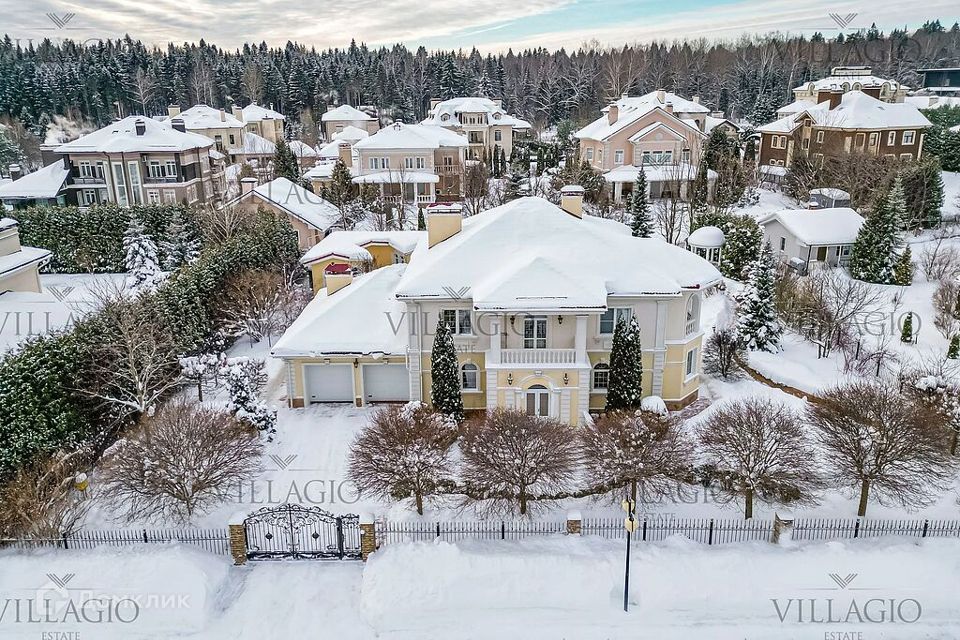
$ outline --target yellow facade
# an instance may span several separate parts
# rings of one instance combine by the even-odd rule
[[[371,255],[373,259],[372,265],[368,265],[355,260],[346,260],[333,256],[314,262],[309,265],[311,273],[311,281],[313,285],[314,295],[326,286],[324,275],[324,270],[331,264],[339,264],[346,263],[357,269],[362,269],[368,266],[373,269],[395,264],[399,261],[409,262],[409,255],[398,253],[391,245],[384,243],[372,243],[363,246]]]

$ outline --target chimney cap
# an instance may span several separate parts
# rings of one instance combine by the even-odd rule
[[[428,205],[426,208],[427,214],[455,214],[459,215],[462,214],[462,205],[454,202],[442,202]]]
[[[240,179],[241,184],[242,183],[248,183],[252,182],[255,183],[258,181],[257,178],[253,177],[245,177]]]
[[[585,191],[583,187],[579,185],[572,184],[564,186],[560,190],[561,194],[566,195],[582,195]]]

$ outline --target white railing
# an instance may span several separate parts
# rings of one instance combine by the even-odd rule
[[[501,364],[530,365],[571,365],[577,362],[576,349],[502,349],[501,354]]]
[[[386,203],[398,204],[402,203],[402,196],[384,196],[383,199]]]
[[[417,203],[434,203],[434,195],[417,195],[416,198]]]

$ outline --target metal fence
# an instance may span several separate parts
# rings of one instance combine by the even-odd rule
[[[751,541],[769,541],[773,533],[773,520],[736,520],[700,518],[640,518],[632,540],[640,542],[652,542],[661,541],[673,535],[682,535],[694,541],[709,545]],[[581,532],[586,535],[596,535],[607,538],[623,538],[625,534],[624,521],[620,519],[583,519]]]
[[[952,520],[880,520],[858,519],[798,519],[794,522],[792,540],[825,540],[876,537],[888,535],[906,537],[960,537],[960,521]]]
[[[471,539],[488,539],[515,540],[529,537],[563,533],[566,533],[566,522],[514,521],[439,521],[432,522],[390,521],[380,521],[377,526],[377,539],[379,543],[390,543],[441,540],[450,542]]]
[[[55,538],[36,538],[0,539],[0,549],[27,549],[44,548],[81,549],[85,550],[105,546],[119,547],[140,544],[169,543],[174,542],[196,546],[215,554],[226,555],[230,553],[228,532],[226,528],[212,529],[139,529],[117,530],[82,530]]]

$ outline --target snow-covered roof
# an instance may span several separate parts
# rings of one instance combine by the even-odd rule
[[[948,107],[956,107],[960,106],[960,97],[931,95],[925,95],[923,96],[906,96],[903,101],[914,105],[921,109],[936,109]],[[953,87],[948,89],[956,90],[956,87]]]
[[[182,119],[187,130],[198,130],[224,128],[242,128],[245,124],[229,113],[203,104],[199,104],[183,111],[176,117]],[[163,121],[169,124],[172,120],[168,118]]]
[[[295,155],[299,158],[308,158],[317,157],[318,153],[316,149],[300,140],[294,140],[289,142],[289,146]]]
[[[283,177],[279,177],[267,183],[255,187],[250,194],[235,198],[232,202],[251,197],[253,194],[274,205],[312,227],[324,232],[340,220],[340,213],[338,208],[326,200]]]
[[[581,139],[604,140],[631,124],[651,111],[658,108],[667,113],[666,105],[671,104],[673,108],[673,116],[676,120],[680,120],[680,114],[692,114],[696,113],[709,114],[710,110],[698,103],[681,97],[673,93],[654,91],[643,96],[635,97],[622,97],[614,103],[618,110],[618,118],[611,124],[608,120],[609,105],[602,110],[603,115],[577,132],[576,137]]]
[[[276,150],[276,145],[272,142],[254,133],[248,131],[244,133],[243,153],[253,155],[273,155]]]
[[[278,112],[268,108],[256,104],[252,104],[242,108],[242,114],[244,122],[254,122],[269,119],[285,120],[284,116]]]
[[[716,127],[724,124],[728,124],[738,130],[742,129],[740,126],[726,118],[720,118],[709,115],[705,117],[704,128],[704,132],[709,134]]]
[[[694,180],[699,172],[699,166],[683,162],[679,162],[674,164],[646,165],[642,168],[648,182],[662,182],[674,180]],[[641,168],[633,165],[622,165],[603,174],[604,179],[609,183],[626,182],[635,182]],[[718,177],[715,171],[708,169],[708,180],[714,180]]]
[[[330,355],[401,355],[407,353],[409,328],[407,322],[406,305],[393,295],[407,265],[399,264],[383,267],[354,278],[353,282],[330,295],[323,288],[277,342],[271,352],[274,357],[312,357]]]
[[[420,171],[402,170],[385,170],[372,173],[359,175],[353,178],[353,182],[357,184],[395,184],[397,183],[408,184],[418,183],[423,184],[431,183],[435,184],[440,182],[438,174]]]
[[[406,255],[426,249],[427,232],[402,230],[396,231],[334,231],[305,253],[300,262],[306,265],[335,256],[348,260],[359,260],[370,259],[370,255],[365,247],[372,245],[388,245],[401,254]]]
[[[956,133],[960,132],[960,125],[955,125],[957,126],[950,127],[949,130]]]
[[[345,127],[342,131],[334,133],[331,137],[336,141],[346,142],[353,144],[362,139],[369,137],[369,132],[354,126],[350,125]]]
[[[344,141],[335,140],[321,147],[318,152],[318,157],[322,159],[335,159],[339,157],[341,145],[345,145],[349,148],[349,143]]]
[[[816,195],[822,195],[833,200],[845,199],[849,200],[851,197],[849,192],[838,188],[825,187],[812,189],[809,192],[811,196]]]
[[[825,90],[847,90],[852,89],[858,85],[861,87],[879,87],[885,84],[889,84],[894,91],[902,86],[895,80],[887,79],[872,75],[854,75],[838,74],[826,77],[821,79],[812,81],[799,85],[792,90],[795,92],[805,91],[810,89]],[[910,87],[903,86],[904,90]]]
[[[679,126],[672,127],[663,122],[655,121],[644,127],[627,139],[631,142],[636,143],[654,131],[660,129],[665,130],[672,134],[679,139],[684,139],[684,134],[677,130],[683,128]],[[679,121],[687,127],[692,128],[699,133],[699,129],[683,120]]]
[[[7,255],[0,256],[0,275],[5,274],[35,263],[39,263],[45,261],[52,255],[51,251],[39,248],[23,246],[20,250]]]
[[[524,197],[465,219],[460,232],[413,259],[397,290],[399,298],[448,298],[450,290],[470,289],[475,306],[488,308],[553,309],[601,309],[605,307],[607,296],[678,295],[685,289],[709,286],[721,279],[719,272],[705,260],[681,248],[657,238],[634,238],[626,225],[586,215],[581,220],[542,198]]]
[[[923,115],[915,105],[910,103],[890,103],[879,100],[860,91],[849,91],[842,96],[839,104],[831,109],[827,100],[815,106],[808,104],[808,108],[788,115],[773,122],[758,128],[757,131],[765,133],[790,133],[800,125],[805,116],[809,116],[818,126],[827,128],[850,129],[919,128],[929,127],[931,123]]]
[[[336,161],[321,161],[308,169],[302,176],[306,179],[317,179],[321,180],[331,178],[333,170],[336,164]],[[349,165],[346,168],[351,169]]]
[[[687,237],[687,242],[691,247],[712,248],[721,247],[725,242],[725,236],[722,230],[715,226],[704,226],[696,229]]]
[[[0,231],[2,231],[18,226],[18,221],[12,218],[8,217],[0,218]]]
[[[810,210],[804,209],[793,209],[777,211],[761,217],[757,222],[762,226],[775,220],[781,224],[802,244],[808,246],[823,246],[853,244],[864,222],[864,218],[851,208],[839,207]]]
[[[321,115],[321,121],[373,121],[375,118],[364,112],[352,106],[344,104],[326,112]]]
[[[786,176],[789,170],[785,167],[780,166],[764,165],[759,165],[759,171],[761,174],[765,174],[777,176]]]
[[[804,99],[799,99],[789,104],[776,109],[778,115],[784,116],[800,112],[810,108],[816,106],[813,101]]]
[[[16,180],[0,186],[0,199],[42,199],[55,198],[62,188],[69,174],[69,170],[65,168],[63,161],[59,160],[32,173],[27,174]]]
[[[517,129],[528,129],[532,127],[529,122],[508,114],[492,99],[481,97],[459,97],[440,102],[431,109],[427,117],[420,123],[425,125],[440,126],[461,126],[460,114],[466,113],[475,114],[484,114],[486,120],[485,125],[497,125],[510,126]]]
[[[214,143],[210,138],[196,133],[179,131],[166,124],[144,116],[129,116],[60,146],[53,151],[60,154],[67,153],[100,152],[100,153],[175,152],[212,147]],[[137,123],[143,123],[144,132],[141,136],[137,134]]]
[[[356,149],[369,150],[413,149],[438,149],[442,147],[468,147],[467,138],[443,127],[419,125],[410,125],[398,122],[381,129],[372,135],[357,142],[352,146]]]

